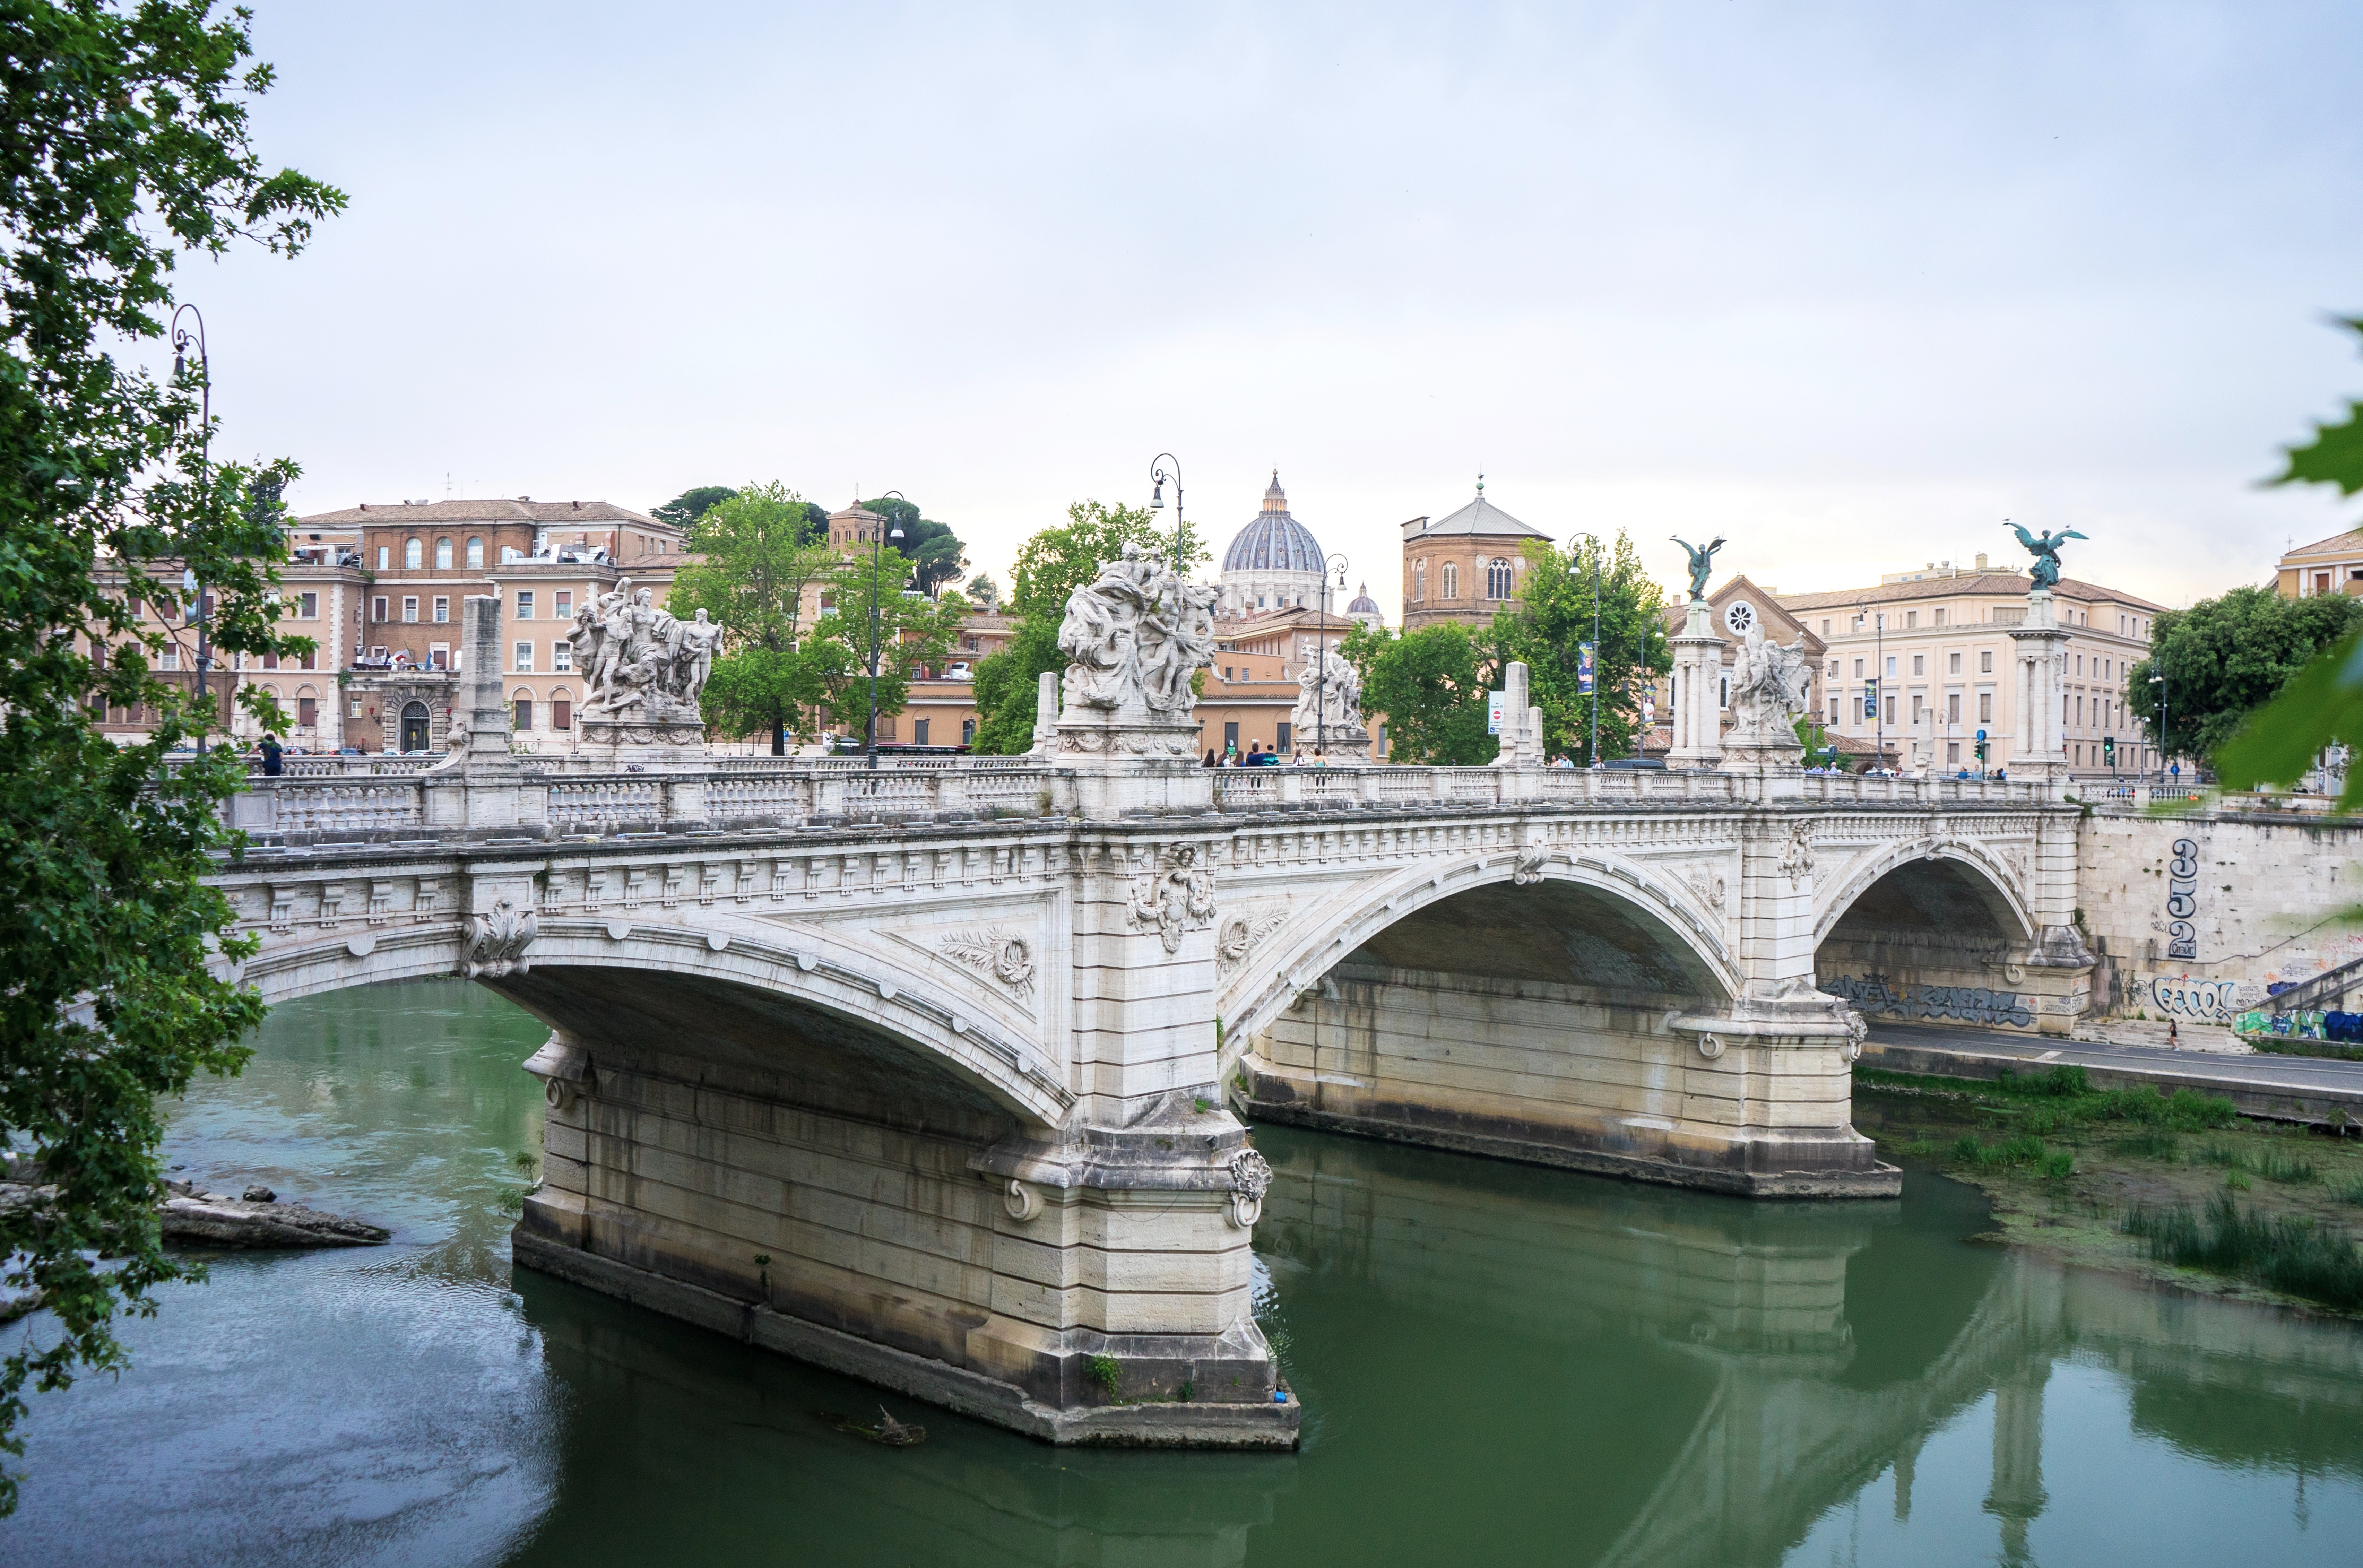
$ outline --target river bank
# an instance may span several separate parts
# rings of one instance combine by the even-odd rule
[[[2363,1264],[2363,1140],[2239,1118],[2229,1102],[2188,1092],[2165,1097],[2145,1090],[2092,1091],[2078,1068],[2058,1068],[1998,1083],[1858,1069],[1854,1105],[1857,1128],[1878,1143],[1882,1159],[1933,1167],[1985,1193],[1995,1217],[1988,1238],[2072,1264],[2221,1296],[2363,1319],[2363,1299],[2353,1287]],[[2304,1289],[2278,1288],[2273,1259],[2234,1246],[2217,1250],[2213,1267],[2172,1261],[2208,1253],[2209,1227],[2235,1221],[2243,1229],[2300,1247],[2332,1268],[2278,1274],[2282,1285],[2296,1278]],[[2178,1238],[2174,1245],[2152,1245],[2163,1216]]]

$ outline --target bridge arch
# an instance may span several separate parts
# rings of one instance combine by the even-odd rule
[[[1920,910],[1931,910],[1931,899],[1947,896],[1968,900],[2006,940],[2029,944],[2037,938],[2036,925],[2018,886],[2020,874],[1990,849],[1972,841],[1925,838],[1884,847],[1869,856],[1817,896],[1814,937],[1817,947],[1874,887],[1885,883]]]
[[[2039,996],[2021,990],[2038,933],[2014,869],[1984,845],[1925,839],[1886,848],[1848,871],[1817,904],[1814,938],[1816,985],[1846,999],[1859,1012],[1916,1021],[1945,1019],[1986,1027],[2033,1028],[2045,1007]]]
[[[1001,1006],[971,1000],[874,951],[840,942],[803,940],[737,921],[710,929],[676,925],[549,918],[540,922],[521,965],[479,975],[477,981],[518,1004],[593,1055],[645,1054],[657,1043],[716,1066],[866,1091],[865,1097],[927,1095],[1037,1133],[1059,1126],[1076,1100],[1059,1071]],[[272,1003],[366,984],[459,975],[466,956],[451,924],[375,931],[331,930],[299,943],[279,943],[227,972]]]
[[[1648,867],[1603,851],[1504,847],[1447,863],[1423,864],[1378,884],[1359,885],[1333,903],[1292,918],[1296,933],[1282,929],[1268,955],[1259,953],[1222,989],[1220,1011],[1226,1030],[1225,1072],[1257,1034],[1267,1029],[1338,964],[1390,929],[1470,895],[1514,888],[1537,905],[1526,917],[1538,929],[1600,929],[1612,947],[1636,963],[1622,971],[1642,989],[1674,992],[1710,1005],[1738,995],[1743,981],[1725,939],[1723,913],[1704,906],[1695,891]],[[1582,955],[1569,952],[1565,981],[1616,984],[1614,973],[1585,973]],[[1618,970],[1609,953],[1595,950],[1590,956]]]

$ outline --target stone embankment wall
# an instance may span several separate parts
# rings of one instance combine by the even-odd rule
[[[2215,812],[2169,818],[2102,811],[2080,824],[2078,889],[2082,929],[2099,962],[2092,977],[2092,1011],[2111,1017],[2175,1018],[2185,1025],[2226,1025],[2249,1007],[2266,1006],[2270,984],[2302,981],[2363,956],[2363,927],[2341,923],[2336,913],[2363,905],[2363,826],[2275,813]]]

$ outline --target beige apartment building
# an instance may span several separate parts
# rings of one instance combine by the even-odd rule
[[[2014,708],[2013,628],[2024,625],[2031,580],[2022,572],[1991,568],[1982,554],[1968,568],[1943,562],[1885,576],[1876,587],[1817,594],[1776,595],[1779,606],[1824,645],[1816,710],[1829,729],[1860,751],[1884,735],[1890,760],[1908,770],[1974,768],[1977,733],[1986,733],[1988,768],[2004,767],[2022,751],[2026,725]],[[2112,740],[2115,773],[2136,773],[2159,766],[2155,751],[2143,740],[2136,715],[2156,694],[2130,690],[2126,673],[2147,655],[2152,621],[2161,606],[2124,592],[2065,577],[2055,589],[2058,620],[2069,631],[2062,715],[2070,767],[2090,773],[2106,773]],[[1879,679],[1877,708],[1872,708],[1865,683]]]
[[[2331,594],[2363,595],[2363,528],[2290,550],[2277,564],[2276,587],[2280,596],[2293,599]]]

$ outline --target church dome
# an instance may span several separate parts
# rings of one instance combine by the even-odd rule
[[[1345,613],[1350,616],[1382,614],[1379,605],[1368,595],[1366,583],[1360,586],[1356,597],[1347,606]]]
[[[1235,537],[1223,558],[1221,572],[1281,572],[1308,573],[1317,579],[1324,568],[1324,554],[1315,538],[1288,512],[1286,497],[1275,472],[1263,498],[1261,513]]]

